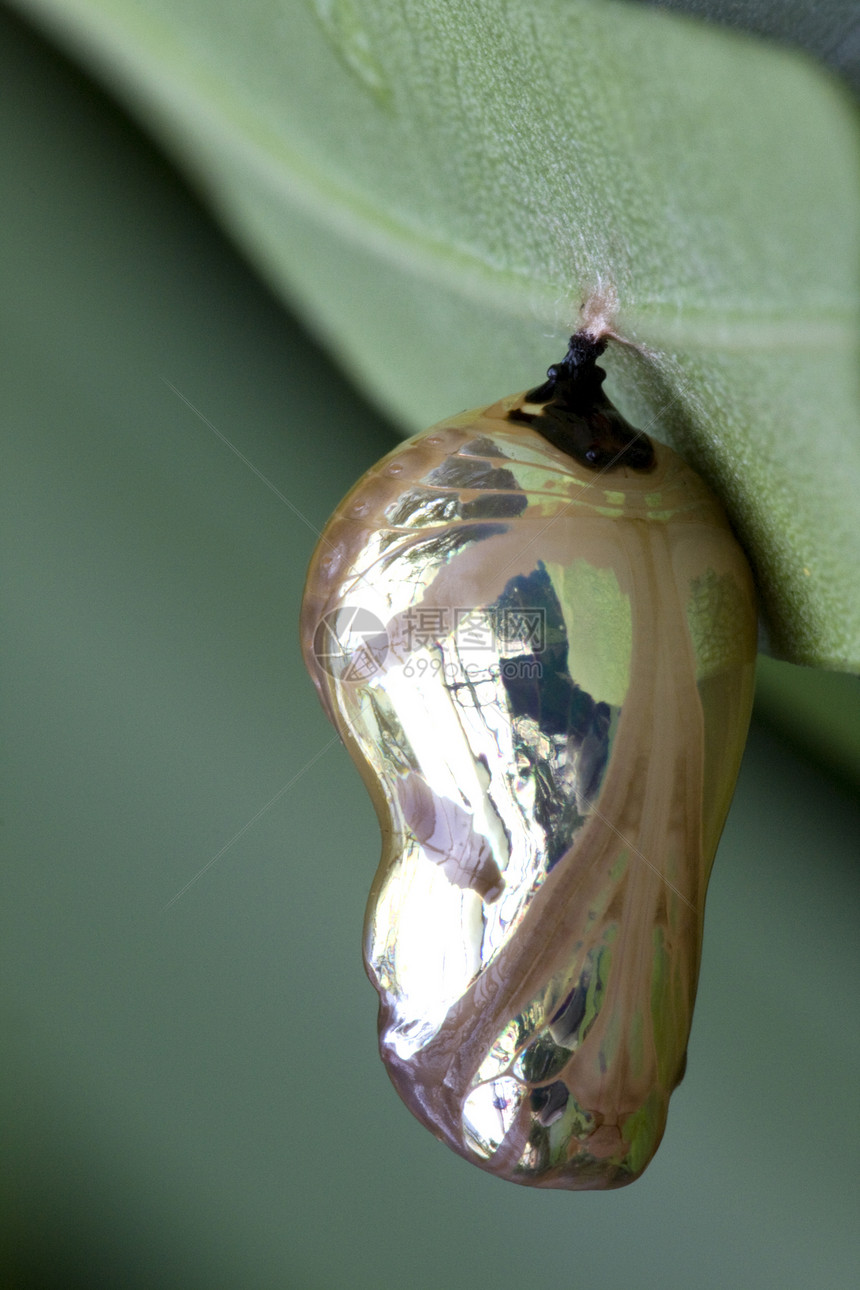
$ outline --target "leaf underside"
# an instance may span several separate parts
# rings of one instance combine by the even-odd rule
[[[765,643],[778,659],[836,670],[860,670],[860,586],[856,510],[860,486],[860,399],[858,395],[860,173],[856,113],[845,91],[800,55],[642,6],[564,0],[490,0],[454,7],[442,0],[298,0],[198,3],[185,0],[17,0],[20,9],[43,21],[103,75],[184,163],[245,249],[337,352],[347,370],[410,432],[466,406],[477,406],[539,381],[547,364],[560,357],[585,297],[605,303],[615,331],[641,348],[612,347],[606,356],[610,394],[631,420],[676,446],[720,493],[754,566],[762,600]],[[332,447],[350,430],[332,425]]]

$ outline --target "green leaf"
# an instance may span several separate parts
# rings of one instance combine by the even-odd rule
[[[485,0],[453,5],[444,0],[309,1],[17,0],[82,53],[140,113],[204,186],[216,208],[268,277],[297,303],[371,393],[410,429],[533,383],[560,353],[586,296],[611,306],[614,329],[641,349],[615,349],[607,358],[611,392],[629,416],[673,442],[721,493],[756,570],[771,650],[778,658],[835,669],[860,669],[860,566],[855,515],[860,486],[858,391],[858,129],[853,105],[843,90],[802,56],[654,9],[580,0]],[[332,427],[332,444],[350,427]]]
[[[639,0],[672,11],[698,16],[740,30],[746,30],[802,48],[813,54],[842,76],[856,94],[860,96],[860,42],[857,38],[858,16],[856,0],[772,0]]]

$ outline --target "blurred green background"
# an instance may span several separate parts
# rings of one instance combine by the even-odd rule
[[[5,194],[2,231],[4,745],[2,1286],[118,1288],[508,1289],[528,1281],[562,1287],[851,1287],[857,1274],[857,837],[854,682],[772,664],[712,882],[701,983],[686,1080],[674,1097],[665,1143],[642,1181],[608,1195],[531,1193],[484,1176],[437,1145],[400,1105],[375,1054],[375,999],[359,961],[363,906],[379,851],[377,823],[359,778],[329,730],[300,664],[295,620],[315,531],[360,472],[394,443],[395,428],[383,422],[240,260],[166,162],[104,96],[20,21],[0,13],[0,128]],[[802,710],[834,709],[811,760]]]

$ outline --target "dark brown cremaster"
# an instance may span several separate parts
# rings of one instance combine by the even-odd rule
[[[509,420],[529,425],[551,443],[586,467],[605,472],[622,466],[640,472],[649,472],[655,467],[654,447],[645,433],[631,426],[603,392],[602,387],[606,372],[595,363],[606,347],[606,340],[580,332],[571,336],[566,356],[548,369],[546,382],[525,394],[523,405],[508,413]]]

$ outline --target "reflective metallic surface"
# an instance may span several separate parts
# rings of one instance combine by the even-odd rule
[[[670,1093],[682,1076],[696,987],[706,884],[740,761],[752,698],[756,611],[750,572],[717,501],[675,454],[659,444],[651,473],[588,471],[530,429],[506,419],[521,395],[451,420],[402,445],[364,476],[330,519],[309,571],[302,623],[306,660],[324,705],[363,773],[381,821],[384,852],[370,896],[365,931],[366,968],[380,995],[380,1048],[393,1082],[412,1111],[459,1154],[502,1177],[530,1185],[576,1188],[624,1186],[643,1171],[662,1137]]]

